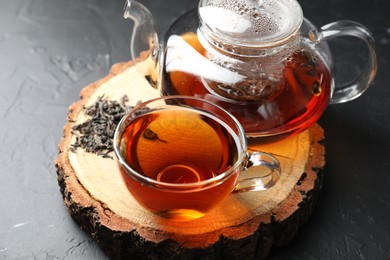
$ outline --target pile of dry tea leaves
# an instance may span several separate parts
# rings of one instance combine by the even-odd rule
[[[123,96],[120,102],[108,100],[102,96],[90,107],[84,107],[83,112],[90,117],[86,122],[73,126],[72,133],[76,135],[76,142],[70,146],[70,151],[75,152],[77,148],[82,148],[87,152],[94,153],[105,158],[113,158],[108,154],[113,151],[113,139],[116,127],[123,116],[127,114],[133,107],[131,106],[127,106],[128,98],[127,96]]]

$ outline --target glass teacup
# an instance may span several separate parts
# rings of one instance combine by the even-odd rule
[[[273,186],[279,178],[281,171],[279,162],[273,155],[259,151],[248,153],[247,148],[247,139],[243,128],[236,118],[222,108],[208,101],[192,97],[176,96],[169,96],[154,99],[135,106],[121,121],[116,130],[114,138],[114,148],[121,174],[128,189],[137,201],[147,209],[162,217],[182,221],[195,219],[203,216],[232,192],[244,192],[254,190],[264,190]],[[246,178],[245,173],[248,168],[256,171],[256,176],[251,175]]]

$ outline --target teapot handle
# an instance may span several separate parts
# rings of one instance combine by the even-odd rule
[[[346,20],[342,20],[325,25],[318,30],[313,30],[309,32],[309,39],[316,44],[323,40],[330,40],[342,36],[352,36],[363,40],[368,48],[368,58],[364,69],[359,77],[358,77],[350,83],[345,84],[341,86],[336,86],[332,98],[330,102],[331,104],[348,102],[358,97],[366,91],[377,73],[377,60],[375,50],[375,45],[373,37],[366,27],[357,22]]]

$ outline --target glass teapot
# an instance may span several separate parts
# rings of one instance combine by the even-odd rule
[[[124,17],[134,20],[133,33],[131,39],[131,54],[134,61],[149,59],[153,62],[153,68],[147,78],[163,95],[184,95],[200,97],[220,105],[236,117],[243,126],[248,137],[260,137],[263,142],[277,141],[305,130],[319,119],[329,103],[340,103],[352,100],[359,96],[368,88],[376,73],[377,65],[373,36],[362,24],[351,21],[338,21],[316,29],[314,25],[304,17],[300,6],[296,0],[200,0],[198,8],[187,13],[178,19],[169,29],[164,42],[159,43],[154,20],[147,8],[136,1],[126,0]],[[335,87],[332,58],[327,41],[340,36],[353,36],[363,40],[368,49],[368,55],[364,70],[353,82]]]

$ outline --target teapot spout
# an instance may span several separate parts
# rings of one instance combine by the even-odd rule
[[[159,55],[159,50],[160,48],[158,40],[158,36],[154,19],[151,13],[145,6],[138,2],[133,0],[126,0],[124,10],[124,18],[133,20],[134,24],[131,39],[130,45],[131,59],[135,62],[143,61],[149,58],[153,61],[154,69],[157,71]],[[150,75],[153,82],[157,78],[157,74],[156,76]]]

